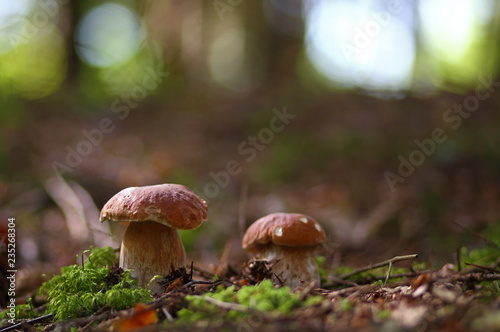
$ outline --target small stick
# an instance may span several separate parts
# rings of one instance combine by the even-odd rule
[[[465,265],[474,266],[474,267],[482,269],[488,271],[492,273],[495,273],[500,274],[500,271],[496,269],[490,267],[478,265],[473,263],[465,263]]]
[[[51,318],[55,315],[53,314],[48,314],[42,316],[31,319],[5,327],[0,329],[0,332],[4,332],[11,331],[17,329],[18,329],[24,324],[32,325],[36,323],[45,320],[43,319]]]
[[[389,265],[391,270],[391,268],[393,263],[405,260],[414,259],[419,256],[417,254],[413,254],[411,255],[397,256],[385,261],[357,269],[351,272],[338,277],[340,279],[346,279],[354,275],[373,269]]]
[[[277,274],[273,272],[273,274],[279,282],[281,287],[284,287],[284,282]]]
[[[432,270],[425,270],[423,271],[406,272],[402,273],[396,274],[390,276],[389,279],[402,278],[411,278],[419,276],[420,274],[427,273],[436,272]],[[373,276],[370,281],[376,280],[380,280],[388,278],[385,276]]]
[[[171,323],[175,321],[174,320],[172,316],[166,308],[162,307],[161,309],[163,314],[165,315],[167,321]]]
[[[339,278],[332,275],[331,274],[328,278],[327,282],[323,285],[322,286],[323,288],[327,288],[340,284],[340,285],[351,286],[357,286],[358,284],[354,282],[348,280],[344,280]]]
[[[193,271],[194,271],[198,273],[197,275],[208,279],[213,279],[215,276],[215,274],[201,269],[195,266],[193,266]]]
[[[227,310],[235,310],[241,312],[248,312],[252,310],[250,308],[236,303],[224,302],[213,298],[208,296],[203,296],[202,298],[206,300],[206,301],[215,305],[220,308]]]
[[[369,285],[360,285],[341,289],[332,291],[328,293],[324,293],[324,297],[325,296],[332,299],[339,296],[343,296],[350,295],[355,292],[359,295],[369,293],[380,289],[380,285],[367,284]],[[409,280],[408,282],[402,281],[404,282],[395,282],[385,286],[388,287],[394,287],[406,285],[409,285]]]
[[[223,280],[213,281],[202,281],[194,280],[189,282],[184,285],[182,285],[188,287],[196,284],[203,285],[218,285],[223,283],[227,281]]]
[[[485,281],[485,280],[489,281],[493,281],[500,280],[500,274],[490,274],[472,273],[468,273],[470,274],[462,275],[458,275],[454,276],[449,280],[460,281],[467,281],[471,280],[477,282]]]
[[[111,325],[115,319],[125,314],[129,314],[133,312],[133,308],[125,309],[118,311],[111,311],[106,309],[106,307],[103,307],[90,316],[76,318],[68,320],[61,322],[63,324],[60,327],[61,330],[69,330],[70,327],[75,327],[78,325],[83,325],[84,330],[88,329],[94,322],[99,322],[99,325]],[[106,310],[106,311],[102,312],[102,310]]]
[[[316,288],[316,282],[313,281],[306,285],[302,291],[301,290],[300,297],[300,302],[305,301],[305,300],[310,293],[311,293],[314,288]]]
[[[156,308],[163,305],[163,300],[169,298],[174,290],[170,291],[157,298],[147,303],[147,304],[153,306],[151,307]],[[193,280],[181,286],[185,287],[189,287],[196,284],[218,285],[223,283],[227,281],[223,280],[213,281],[203,281]]]
[[[455,224],[464,230],[470,233],[476,237],[482,240],[486,243],[498,249],[500,249],[500,245],[499,245],[495,242],[478,233],[474,232],[465,226],[457,222],[454,222],[454,225]]]
[[[389,266],[387,274],[383,284],[384,286],[386,285],[392,271],[393,262],[391,262],[393,261],[389,262]]]

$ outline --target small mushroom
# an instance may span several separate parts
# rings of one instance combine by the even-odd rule
[[[200,226],[203,221],[207,220],[207,203],[186,187],[175,184],[163,184],[159,185],[126,188],[115,195],[104,205],[100,215],[100,221],[130,222],[122,240],[119,266],[124,269],[132,269],[131,275],[138,280],[140,286],[146,288],[149,281],[156,275],[164,276],[170,273],[173,269],[177,269],[186,265],[185,251],[180,237],[176,229],[191,230]],[[161,294],[163,290],[162,286],[154,281],[150,287],[153,294]]]
[[[280,259],[272,268],[273,272],[280,277],[285,286],[289,286],[292,290],[301,285],[301,280],[305,282],[310,282],[315,281],[317,286],[320,286],[319,270],[314,257],[315,250],[326,241],[326,236],[324,231],[320,224],[310,217],[302,214],[282,213],[274,213],[263,217],[254,222],[248,229],[244,236],[242,246],[247,252],[253,253],[254,257],[260,259]]]

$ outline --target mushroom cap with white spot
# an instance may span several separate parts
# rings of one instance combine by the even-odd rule
[[[320,224],[312,218],[304,214],[288,213],[274,213],[263,217],[254,222],[248,229],[244,236],[242,245],[245,250],[252,252],[258,251],[259,246],[273,243],[277,245],[294,247],[313,246],[321,244],[326,241],[326,235]]]
[[[108,221],[131,222],[154,221],[159,223],[176,229],[189,230],[194,229],[200,226],[202,222],[207,220],[207,216],[208,208],[206,202],[185,186],[176,184],[161,184],[152,186],[134,187],[126,188],[114,195],[104,206],[99,217],[101,222]]]

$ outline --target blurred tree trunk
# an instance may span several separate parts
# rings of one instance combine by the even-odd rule
[[[67,64],[67,70],[66,79],[63,85],[67,86],[71,89],[76,87],[77,83],[79,64],[80,64],[78,56],[76,52],[75,36],[76,26],[82,14],[79,2],[74,1],[70,1],[66,4],[61,6],[60,10],[61,20],[61,28],[66,38]]]
[[[257,39],[262,41],[262,47],[266,48],[261,50],[261,54],[265,60],[264,62],[266,66],[264,81],[272,82],[292,79],[290,83],[295,81],[295,74],[297,69],[297,65],[303,44],[303,38],[299,36],[294,37],[286,35],[275,30],[268,21],[264,12],[263,2],[259,1],[252,1],[244,4],[245,8],[241,10],[246,28],[256,35]]]

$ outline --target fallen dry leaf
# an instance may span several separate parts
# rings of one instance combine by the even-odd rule
[[[119,320],[113,324],[113,330],[122,331],[128,331],[153,324],[157,322],[158,318],[155,309],[142,303],[137,303],[131,316]]]

